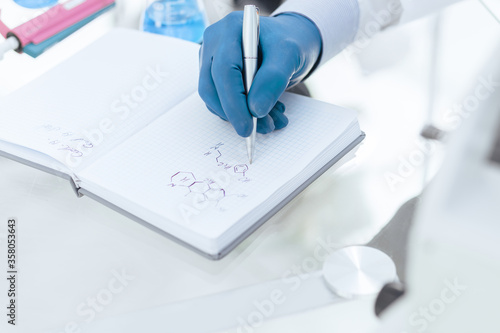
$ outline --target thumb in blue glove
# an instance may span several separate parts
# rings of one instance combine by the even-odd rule
[[[252,130],[252,115],[258,118],[257,132],[265,134],[288,125],[288,120],[284,114],[285,106],[278,100],[284,91],[304,79],[314,67],[321,53],[321,36],[315,24],[304,16],[293,13],[281,14],[275,17],[260,17],[260,55],[261,63],[247,97],[244,86],[242,44],[242,34],[243,12],[233,12],[220,21],[207,28],[204,35],[204,42],[200,51],[200,63],[199,94],[211,112],[232,124],[238,134],[243,137],[248,137]]]

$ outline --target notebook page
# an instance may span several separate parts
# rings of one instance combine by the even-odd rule
[[[139,129],[145,126],[192,93],[197,90],[198,64],[198,53],[199,45],[171,38],[129,30],[118,29],[109,33],[84,50],[36,80],[0,101],[0,139],[36,150],[47,154],[77,171],[97,158]]]
[[[354,112],[295,95],[285,95],[282,100],[287,106],[286,113],[290,120],[288,127],[264,136],[257,134],[255,161],[252,165],[248,164],[245,140],[237,135],[231,125],[208,112],[200,98],[194,94],[147,127],[129,139],[79,174],[83,188],[113,203],[126,208],[129,212],[186,241],[202,242],[207,239],[216,240],[238,221],[281,189],[336,140],[355,120]]]

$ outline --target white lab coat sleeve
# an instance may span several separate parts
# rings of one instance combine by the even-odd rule
[[[298,13],[310,19],[317,26],[322,38],[322,53],[319,60],[319,65],[324,63],[344,49],[350,44],[362,44],[374,35],[387,27],[395,25],[401,20],[405,22],[418,18],[461,0],[306,0],[287,0],[272,15],[276,15],[288,12]]]
[[[399,20],[403,12],[403,8],[400,0],[358,0],[360,11],[360,17],[357,35],[355,39],[370,37],[389,26],[396,24]]]
[[[319,65],[325,62],[337,54],[354,41],[354,39],[358,31],[360,15],[358,1],[354,0],[288,0],[281,5],[272,15],[276,15],[288,12],[298,13],[306,17],[316,24],[322,38],[322,53],[319,60]]]

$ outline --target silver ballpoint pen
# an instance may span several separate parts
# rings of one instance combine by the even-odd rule
[[[249,92],[258,66],[258,51],[260,27],[259,18],[259,13],[258,8],[254,5],[246,5],[244,8],[243,29],[242,36],[245,84],[247,96]],[[257,122],[257,118],[253,117],[253,127],[251,135],[246,138],[247,151],[249,159],[249,163],[252,164],[254,157]]]

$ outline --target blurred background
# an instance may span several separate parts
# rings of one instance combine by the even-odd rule
[[[39,241],[40,253],[57,253],[58,265],[47,275],[23,282],[24,294],[32,292],[40,299],[24,303],[23,316],[33,318],[37,328],[56,329],[75,316],[74,309],[81,299],[101,285],[103,280],[96,272],[109,272],[108,267],[127,267],[140,278],[138,284],[126,291],[129,301],[116,303],[98,317],[102,318],[280,278],[291,266],[312,254],[318,238],[327,236],[332,243],[342,246],[367,243],[388,223],[402,204],[421,193],[438,168],[446,152],[446,144],[434,142],[432,152],[425,153],[429,144],[420,137],[421,128],[430,123],[447,130],[456,130],[462,123],[450,122],[449,117],[488,73],[480,72],[500,42],[500,24],[478,0],[466,0],[443,10],[416,20],[403,17],[408,22],[380,33],[360,48],[343,52],[315,72],[306,83],[312,97],[324,101],[356,110],[361,126],[368,136],[357,152],[357,157],[340,168],[328,171],[221,262],[209,262],[194,254],[86,198],[76,199],[64,181],[1,158],[0,164],[5,175],[19,178],[19,186],[0,196],[3,205],[22,201],[31,212],[25,220],[37,221],[37,216],[72,216],[67,206],[82,213],[70,223],[77,227],[72,231],[63,226],[67,221],[61,217],[61,230],[45,230],[42,225],[34,225],[30,235],[22,242]],[[148,1],[130,0],[117,0],[116,8],[100,17],[36,59],[10,52],[0,63],[0,97],[9,94],[83,48],[113,27],[138,28]],[[202,2],[207,22],[213,23],[233,10],[242,8],[246,1],[220,0]],[[9,25],[14,26],[41,12],[22,8],[10,0],[0,0],[1,18]],[[412,165],[401,182],[391,182],[390,178],[418,149],[424,153],[425,161]],[[34,253],[24,253],[26,274],[43,271],[43,260]],[[52,278],[59,275],[69,279],[68,290],[79,289],[77,293],[63,293]],[[269,14],[281,1],[253,1]],[[52,197],[37,198],[48,188],[56,189]],[[61,302],[53,301],[47,290],[56,292]],[[59,238],[65,239],[65,253],[60,253]],[[496,10],[499,1],[490,1]],[[86,234],[93,242],[85,242]],[[51,316],[44,308],[59,316]]]

